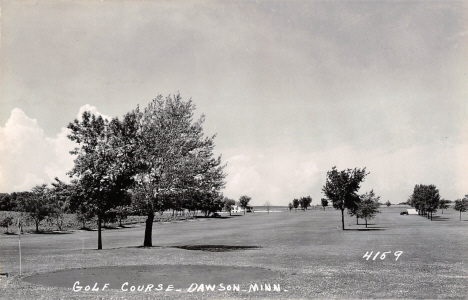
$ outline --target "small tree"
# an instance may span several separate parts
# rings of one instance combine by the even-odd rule
[[[270,201],[266,201],[264,204],[264,205],[266,208],[268,215],[271,207],[271,202]]]
[[[6,233],[10,232],[8,230],[11,225],[13,225],[13,222],[14,218],[10,214],[6,214],[0,221],[0,227],[5,227],[6,229]]]
[[[119,226],[122,227],[123,227],[122,220],[124,220],[132,213],[132,209],[130,205],[120,205],[108,211],[110,212],[114,214],[115,214],[115,218],[119,221]]]
[[[328,205],[328,200],[324,198],[321,199],[321,204],[324,210],[325,210]]]
[[[347,196],[349,197],[353,200],[348,201],[349,205],[347,208],[348,212],[348,213],[351,217],[355,216],[356,218],[356,225],[359,225],[359,221],[358,223],[360,217],[358,211],[361,200],[360,196],[356,195],[351,195]]]
[[[389,200],[384,204],[388,207],[390,207],[391,206],[391,202]]]
[[[309,207],[310,207],[312,200],[313,199],[309,196],[305,197],[301,197],[299,200],[299,203],[301,207],[301,209],[305,211]]]
[[[251,197],[244,195],[245,196],[241,196],[239,200],[239,204],[244,210],[244,214],[245,216],[246,209],[248,205],[248,204],[251,200]]]
[[[293,208],[294,207],[292,203],[291,202],[288,204],[288,208],[290,212],[291,212],[291,211]]]
[[[299,206],[299,200],[298,199],[294,199],[292,203],[295,210],[297,213],[297,209]]]
[[[224,209],[229,212],[230,217],[231,215],[232,206],[236,205],[235,204],[235,200],[227,198],[228,197],[224,197]]]
[[[22,212],[26,212],[30,218],[34,221],[36,229],[36,233],[39,233],[39,226],[41,222],[52,214],[53,212],[52,206],[50,205],[49,190],[46,184],[35,186],[30,193],[26,194],[19,198],[20,207]]]
[[[461,200],[459,199],[455,201],[454,209],[460,212],[460,222],[461,220],[461,214],[462,212],[466,212],[468,209],[468,195],[466,195],[464,199]]]
[[[51,216],[56,222],[57,227],[60,232],[63,228],[64,218],[64,214],[68,212],[69,210],[71,195],[73,188],[73,186],[67,184],[61,181],[56,177],[54,182],[52,184],[53,187],[50,191]]]
[[[441,213],[443,214],[443,210],[446,209],[450,208],[449,207],[449,200],[441,199],[439,202],[439,207],[437,208],[441,209]]]
[[[380,207],[379,201],[380,197],[376,197],[373,191],[372,189],[370,192],[360,196],[361,200],[358,206],[357,215],[365,220],[365,225],[367,229],[367,221],[375,217],[378,212],[379,214],[379,205]]]

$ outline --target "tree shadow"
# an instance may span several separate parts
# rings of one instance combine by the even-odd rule
[[[71,234],[75,232],[71,231],[46,231],[40,230],[39,232],[33,231],[27,232],[28,234],[41,235],[54,235],[67,234]],[[24,234],[26,233],[22,233],[20,234]]]
[[[346,229],[345,227],[345,231],[380,231],[387,230],[383,227],[372,227],[368,228],[364,228],[354,229],[356,228]]]
[[[82,227],[78,230],[87,231],[98,231],[98,229],[86,227]]]
[[[228,216],[216,215],[218,216],[196,216],[192,219],[228,219],[235,216],[236,215]]]
[[[433,215],[432,221],[448,221],[449,219],[448,217],[434,216]]]
[[[167,248],[167,246],[150,246],[152,247],[140,245],[138,246],[130,246],[114,247],[106,248],[99,250],[95,248],[89,249],[89,248],[84,250],[94,250],[99,251],[108,250],[125,249],[152,249]],[[77,249],[80,251],[83,249]]]
[[[114,226],[103,226],[102,229],[109,230],[113,230],[122,229],[126,227]]]
[[[187,250],[196,250],[200,251],[217,252],[224,252],[240,250],[245,250],[258,249],[263,247],[258,246],[236,245],[183,245],[181,246],[172,246],[173,248],[177,248]]]

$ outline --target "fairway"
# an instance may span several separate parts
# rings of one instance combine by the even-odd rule
[[[22,260],[22,276],[19,276],[18,236],[2,235],[0,240],[1,272],[11,275],[0,279],[1,297],[5,299],[22,298],[123,298],[127,299],[156,298],[178,299],[183,298],[275,298],[282,299],[305,298],[428,298],[457,299],[466,298],[468,294],[468,223],[464,214],[460,222],[458,212],[450,209],[436,215],[433,221],[417,216],[400,216],[399,212],[407,209],[395,207],[382,207],[382,212],[370,222],[368,230],[362,225],[356,225],[356,218],[345,218],[347,230],[341,231],[340,212],[332,209],[274,213],[254,213],[227,218],[201,218],[191,221],[168,223],[154,223],[153,228],[153,248],[142,248],[144,226],[103,231],[103,250],[96,250],[97,233],[86,231],[63,234],[30,234],[21,236]],[[70,280],[70,285],[57,283],[55,287],[32,283],[39,278],[52,277],[64,270]],[[96,283],[97,291],[72,291],[74,281],[89,285]],[[163,290],[130,291],[130,286],[162,285]],[[103,285],[108,282],[104,274],[112,274],[117,279],[110,288],[102,290]],[[215,291],[200,290],[203,285],[216,285]],[[240,291],[226,289],[227,284],[240,287]],[[274,292],[273,285],[281,289]],[[383,260],[382,252],[387,252]],[[171,284],[173,288],[166,291]]]

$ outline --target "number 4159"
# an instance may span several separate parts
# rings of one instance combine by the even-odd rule
[[[366,258],[366,260],[369,260],[372,256],[372,260],[376,260],[377,256],[378,257],[381,259],[379,260],[383,260],[388,256],[386,255],[392,253],[392,251],[381,252],[377,252],[374,256],[373,256],[373,252],[374,251],[367,251],[363,258]],[[395,260],[397,261],[399,257],[403,254],[403,251],[396,251],[395,250],[394,255],[396,258]],[[379,253],[380,254],[380,258],[379,255]]]

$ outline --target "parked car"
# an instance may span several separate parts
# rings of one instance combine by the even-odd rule
[[[408,212],[402,211],[404,212],[400,212],[400,215],[408,215]]]

